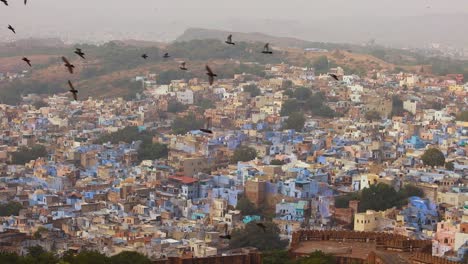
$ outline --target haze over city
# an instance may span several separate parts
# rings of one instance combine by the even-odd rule
[[[0,16],[23,29],[18,38],[35,37],[59,37],[65,40],[76,41],[103,41],[130,38],[158,41],[172,41],[187,28],[197,27],[245,32],[260,32],[281,36],[301,38],[305,40],[360,43],[373,39],[384,45],[419,46],[435,42],[459,47],[468,45],[468,38],[466,34],[450,35],[446,33],[451,30],[461,30],[468,20],[468,2],[463,0],[378,0],[357,0],[305,1],[301,0],[283,1],[268,1],[264,0],[252,1],[243,0],[237,1],[219,1],[209,0],[191,1],[187,0],[165,1],[138,0],[134,1],[114,0],[104,0],[96,1],[90,0],[76,1],[43,0],[29,2],[30,8],[24,8],[19,1],[11,3],[11,9],[0,9]],[[8,41],[12,38],[3,32],[0,35],[2,40]]]

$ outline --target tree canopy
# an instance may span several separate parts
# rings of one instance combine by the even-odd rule
[[[241,214],[245,216],[250,215],[258,215],[259,213],[259,211],[253,203],[246,197],[241,197],[238,201],[236,207],[236,209],[241,211]]]
[[[283,240],[279,237],[280,231],[276,224],[269,222],[262,223],[266,226],[265,231],[258,226],[256,222],[251,222],[246,224],[244,229],[236,229],[231,233],[230,248],[255,247],[261,251],[266,251],[280,249],[284,249],[287,245],[289,241]]]
[[[142,142],[138,151],[138,156],[139,160],[153,160],[162,158],[167,157],[168,153],[167,145],[162,144],[158,143],[153,143],[152,140],[154,133],[147,131],[139,131],[137,127],[131,126],[117,131],[112,133],[101,135],[96,141],[95,139],[95,144],[101,144],[109,142],[112,144],[116,144],[122,142],[131,143],[135,141],[141,140]]]
[[[17,216],[19,215],[19,211],[24,208],[23,207],[22,204],[19,203],[14,201],[10,201],[4,204],[0,204],[0,217],[8,216],[15,215],[13,216]]]
[[[231,159],[231,162],[234,164],[238,163],[239,161],[241,162],[245,162],[250,161],[256,158],[257,156],[257,152],[254,148],[246,146],[239,146],[234,152],[234,153]]]
[[[280,166],[285,164],[285,162],[281,160],[275,159],[271,161],[270,164],[271,165],[278,165]]]
[[[50,264],[54,263],[73,264],[152,264],[151,260],[145,256],[139,253],[125,251],[111,257],[109,257],[96,251],[83,251],[77,254],[70,251],[65,252],[61,258],[57,257],[53,253],[45,251],[42,247],[39,246],[29,247],[27,256],[20,256],[15,253],[6,253],[0,252],[0,263],[11,264],[15,263],[24,264]]]
[[[438,166],[444,166],[445,164],[445,157],[443,153],[438,149],[434,148],[429,148],[431,149],[426,150],[422,156],[421,158],[424,164],[425,165],[433,167]]]
[[[291,113],[285,123],[285,129],[293,129],[297,131],[302,131],[302,130],[304,127],[306,119],[305,119],[304,115],[300,112],[293,112],[295,113]]]
[[[457,116],[457,120],[460,121],[468,122],[468,111],[464,111],[462,112]]]
[[[288,116],[292,113],[297,112],[307,112],[317,116],[331,118],[337,115],[335,111],[334,111],[325,104],[326,100],[324,94],[320,92],[312,94],[308,88],[299,88],[294,91],[287,90],[286,93],[293,96],[287,100],[283,103],[282,108],[280,112],[281,116]]]
[[[359,193],[354,193],[338,197],[335,200],[335,208],[349,208],[349,201],[354,200],[359,200],[359,212],[363,212],[370,210],[380,211],[395,207],[400,208],[408,203],[408,198],[413,196],[424,197],[424,192],[419,188],[413,185],[407,185],[397,192],[395,189],[384,183],[372,184],[369,188],[364,189]]]
[[[261,90],[254,84],[250,84],[243,87],[243,91],[249,93],[251,97],[255,97],[261,95]]]
[[[36,159],[39,158],[47,157],[48,154],[46,149],[43,145],[37,144],[29,148],[23,146],[19,148],[16,152],[12,153],[12,164],[18,164],[23,165],[26,163]]]
[[[381,120],[381,118],[380,113],[379,113],[376,111],[369,111],[365,114],[365,118],[370,121],[376,121]]]
[[[185,134],[190,131],[192,130],[196,130],[204,127],[204,122],[201,120],[199,120],[192,114],[185,117],[177,117],[172,124],[172,130],[174,134]]]

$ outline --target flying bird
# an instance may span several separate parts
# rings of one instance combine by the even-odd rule
[[[28,58],[24,57],[23,56],[22,60],[27,63],[30,67],[32,67],[31,62]]]
[[[207,118],[206,121],[206,126],[205,128],[201,128],[200,131],[204,133],[211,134],[213,134],[212,130],[210,129],[211,127],[211,118]]]
[[[217,77],[217,75],[213,73],[213,72],[209,66],[207,64],[206,67],[205,66],[207,73],[206,73],[209,77],[209,84],[212,85],[213,85],[214,79],[214,77]]]
[[[76,49],[74,53],[83,59],[85,59],[85,54],[80,48],[76,48]]]
[[[0,2],[3,2],[7,7],[8,5],[8,4],[7,0],[0,0]]]
[[[264,54],[272,54],[274,53],[270,50],[269,46],[269,43],[266,43],[262,52]]]
[[[225,41],[225,43],[231,45],[235,45],[234,41],[233,43],[232,40],[232,34],[227,37],[227,41]]]
[[[337,81],[339,81],[339,79],[337,75],[335,74],[331,74],[329,73],[328,75]]]
[[[260,228],[262,228],[265,233],[266,231],[266,226],[262,223],[256,223],[256,225]]]
[[[141,57],[146,60],[148,57],[148,55],[147,54],[143,54]]]
[[[230,240],[231,239],[231,235],[227,234],[229,235],[220,235],[219,237],[222,239],[226,239]]]
[[[186,62],[181,62],[179,68],[184,71],[185,71],[189,70],[186,68]]]
[[[170,57],[169,53],[165,53],[163,56],[163,58],[168,59],[166,58],[170,58]]]
[[[16,32],[14,28],[10,25],[8,25],[8,29],[11,30],[15,35],[16,33]]]
[[[74,87],[70,80],[69,79],[68,84],[70,88],[69,92],[71,92],[75,101],[79,100],[78,99],[77,96],[78,92]]]
[[[62,59],[65,64],[64,65],[68,70],[70,74],[73,74],[75,66],[69,62],[67,58],[63,56],[62,55]]]

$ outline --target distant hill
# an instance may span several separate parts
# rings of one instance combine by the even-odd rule
[[[233,34],[233,41],[252,42],[270,43],[274,46],[277,46],[285,48],[321,48],[342,49],[354,46],[350,44],[340,44],[328,43],[314,42],[288,37],[279,37],[256,32],[248,33],[232,32],[221,30],[197,28],[189,28],[180,36],[174,42],[178,42],[205,39],[215,39],[225,41],[229,34]]]

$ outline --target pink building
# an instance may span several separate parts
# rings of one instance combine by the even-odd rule
[[[445,253],[454,249],[455,241],[455,235],[458,231],[458,227],[451,222],[446,221],[442,221],[437,224],[437,230],[434,237],[432,252],[432,255],[437,256],[443,256]]]

